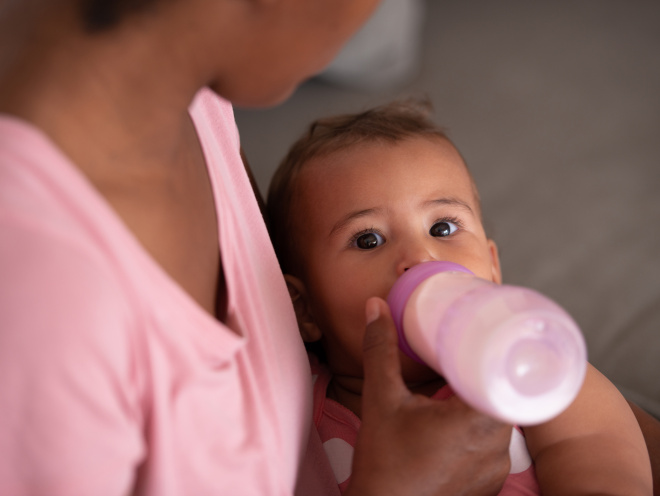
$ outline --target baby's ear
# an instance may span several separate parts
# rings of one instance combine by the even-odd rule
[[[498,284],[502,284],[502,278],[500,261],[497,244],[491,239],[487,239],[488,247],[490,252],[492,267],[492,281]]]
[[[311,313],[308,296],[304,283],[298,278],[289,274],[285,274],[284,276],[293,305],[297,320],[300,334],[304,342],[308,343],[315,342],[321,339],[322,335],[321,331],[316,324]]]

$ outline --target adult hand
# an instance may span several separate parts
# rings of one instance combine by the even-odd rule
[[[364,340],[364,368],[365,378],[362,399],[362,425],[355,450],[351,483],[344,496],[429,495],[496,495],[502,487],[510,466],[508,448],[511,435],[511,426],[504,425],[477,412],[455,397],[445,401],[439,401],[411,393],[403,382],[398,354],[396,331],[386,303],[381,298],[371,298],[367,303],[367,330]]]

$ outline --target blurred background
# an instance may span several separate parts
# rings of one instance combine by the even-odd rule
[[[400,96],[426,95],[434,104],[436,122],[445,127],[471,168],[481,193],[487,229],[499,246],[505,282],[535,288],[559,302],[574,316],[586,335],[590,361],[611,379],[626,396],[660,419],[660,2],[656,0],[556,0],[552,2],[521,0],[385,0],[370,22],[356,34],[326,72],[301,86],[291,99],[276,108],[261,110],[235,109],[242,144],[264,197],[272,174],[289,147],[313,119],[331,114],[360,111]]]

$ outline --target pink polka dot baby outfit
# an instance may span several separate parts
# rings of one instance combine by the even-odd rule
[[[332,377],[328,369],[313,356],[310,356],[314,385],[314,401],[313,418],[340,490],[343,494],[350,480],[353,452],[361,422],[355,414],[339,403],[326,397],[327,389]],[[536,477],[533,463],[527,449],[522,431],[516,427],[512,433],[510,447],[511,469],[499,496],[536,496],[541,495]],[[444,386],[432,398],[439,400],[447,399],[455,393],[448,386]]]

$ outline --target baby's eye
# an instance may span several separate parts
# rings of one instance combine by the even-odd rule
[[[434,224],[431,228],[429,232],[431,236],[438,237],[444,237],[454,233],[458,228],[454,223],[447,221],[439,221]]]
[[[373,232],[365,232],[367,233],[360,234],[356,236],[352,244],[359,249],[364,250],[370,250],[376,248],[384,243],[384,238],[380,234]]]

